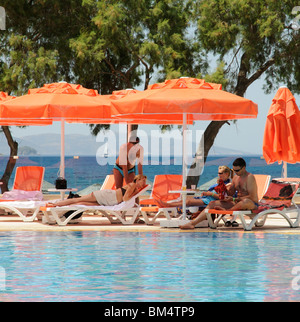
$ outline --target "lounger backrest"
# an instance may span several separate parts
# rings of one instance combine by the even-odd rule
[[[273,179],[275,180],[272,180],[267,191],[263,197],[260,203],[270,205],[275,208],[279,208],[281,207],[286,208],[291,206],[292,202],[292,200],[299,187],[299,182],[280,181]]]
[[[169,193],[170,190],[180,190],[182,187],[182,175],[168,174],[164,175],[156,175],[154,180],[151,198],[166,201],[172,200],[176,199],[180,197],[180,194],[173,193]]]
[[[254,176],[256,180],[258,191],[258,200],[261,200],[266,192],[270,183],[271,177],[272,176],[268,175],[255,174]]]
[[[45,168],[44,167],[36,166],[25,166],[21,167],[16,168],[15,180],[14,181],[13,190],[34,191],[41,191],[43,182]]]
[[[107,175],[104,182],[103,183],[100,190],[108,189],[110,190],[114,190],[116,189],[114,176],[113,174],[111,175]],[[125,180],[123,180],[123,185],[125,185]]]
[[[152,187],[150,185],[146,185],[145,187],[139,190],[139,192],[132,197],[130,199],[119,204],[120,205],[123,207],[124,204],[124,207],[130,207],[128,208],[134,207],[135,203],[136,205],[137,198],[141,196],[143,194],[149,189]]]

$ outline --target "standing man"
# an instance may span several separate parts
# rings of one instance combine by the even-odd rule
[[[136,174],[136,167],[135,165],[137,161],[138,174],[143,174],[143,168],[144,148],[139,144],[140,140],[133,132],[131,132],[128,143],[123,144],[120,148],[119,155],[114,166],[113,171],[115,181],[116,189],[121,188],[125,179],[125,186],[133,181]]]
[[[252,210],[257,209],[258,205],[257,184],[254,175],[246,171],[246,164],[245,160],[241,158],[237,158],[233,163],[233,170],[236,174],[233,178],[232,182],[228,189],[228,197],[222,200],[211,201],[207,207],[208,209],[225,210]],[[204,209],[197,218],[182,226],[179,227],[182,229],[194,229],[197,224],[202,221],[207,219]],[[234,198],[235,193],[237,193],[237,197]]]

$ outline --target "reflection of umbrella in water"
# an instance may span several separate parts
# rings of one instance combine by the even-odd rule
[[[55,83],[51,84],[46,84],[41,88],[33,89],[29,90],[27,94],[10,101],[0,102],[0,125],[45,125],[52,124],[53,121],[61,121],[61,154],[60,175],[64,178],[64,129],[65,121],[69,123],[110,123],[110,102],[108,98],[98,95],[97,91],[91,89],[87,89],[79,85],[64,83]]]
[[[268,113],[266,122],[263,143],[263,156],[268,164],[278,162],[279,164],[284,163],[283,172],[284,172],[283,177],[287,177],[287,173],[286,169],[287,163],[293,163],[300,162],[300,112],[298,108],[294,97],[287,87],[280,87],[272,101],[272,103]]]

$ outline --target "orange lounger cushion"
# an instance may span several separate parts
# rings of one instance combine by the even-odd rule
[[[226,215],[227,214],[232,215],[234,211],[226,210],[228,211],[224,210],[221,210],[212,209],[208,210],[209,213],[216,214],[222,214]]]
[[[158,212],[159,208],[160,207],[142,207],[141,206],[140,211],[151,212]]]

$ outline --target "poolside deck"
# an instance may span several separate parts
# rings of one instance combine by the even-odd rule
[[[40,221],[30,222],[23,222],[18,216],[10,215],[3,216],[0,216],[0,231],[79,231],[131,231],[148,232],[152,231],[161,232],[221,232],[256,233],[273,233],[296,234],[300,234],[300,228],[290,228],[285,220],[276,217],[268,219],[265,226],[261,228],[255,228],[250,232],[245,232],[241,226],[238,228],[234,228],[220,227],[216,230],[208,228],[197,228],[193,230],[181,230],[177,228],[161,228],[158,221],[155,225],[136,224],[132,225],[112,224],[105,218],[97,215],[93,216],[85,215],[81,223],[77,224],[68,224],[67,226],[49,225],[44,224]]]
[[[273,233],[296,234],[300,234],[300,228],[290,228],[286,220],[284,220],[281,216],[277,215],[268,216],[265,226],[260,228],[255,228],[249,232],[245,232],[241,226],[236,228],[230,228],[222,226],[218,227],[218,229],[202,228],[197,228],[193,230],[182,230],[178,228],[161,228],[159,221],[166,219],[164,218],[159,219],[154,225],[138,224],[131,225],[113,224],[110,223],[107,218],[100,215],[84,215],[81,223],[75,224],[69,224],[66,226],[51,225],[43,224],[41,220],[37,220],[33,222],[23,222],[19,216],[15,215],[0,215],[0,231],[80,231],[129,231],[148,232],[152,231],[161,232],[180,232],[184,233],[189,232],[225,232],[248,233]],[[300,197],[297,196],[296,203],[300,205]],[[56,197],[52,195],[47,197],[47,199],[53,199]]]

